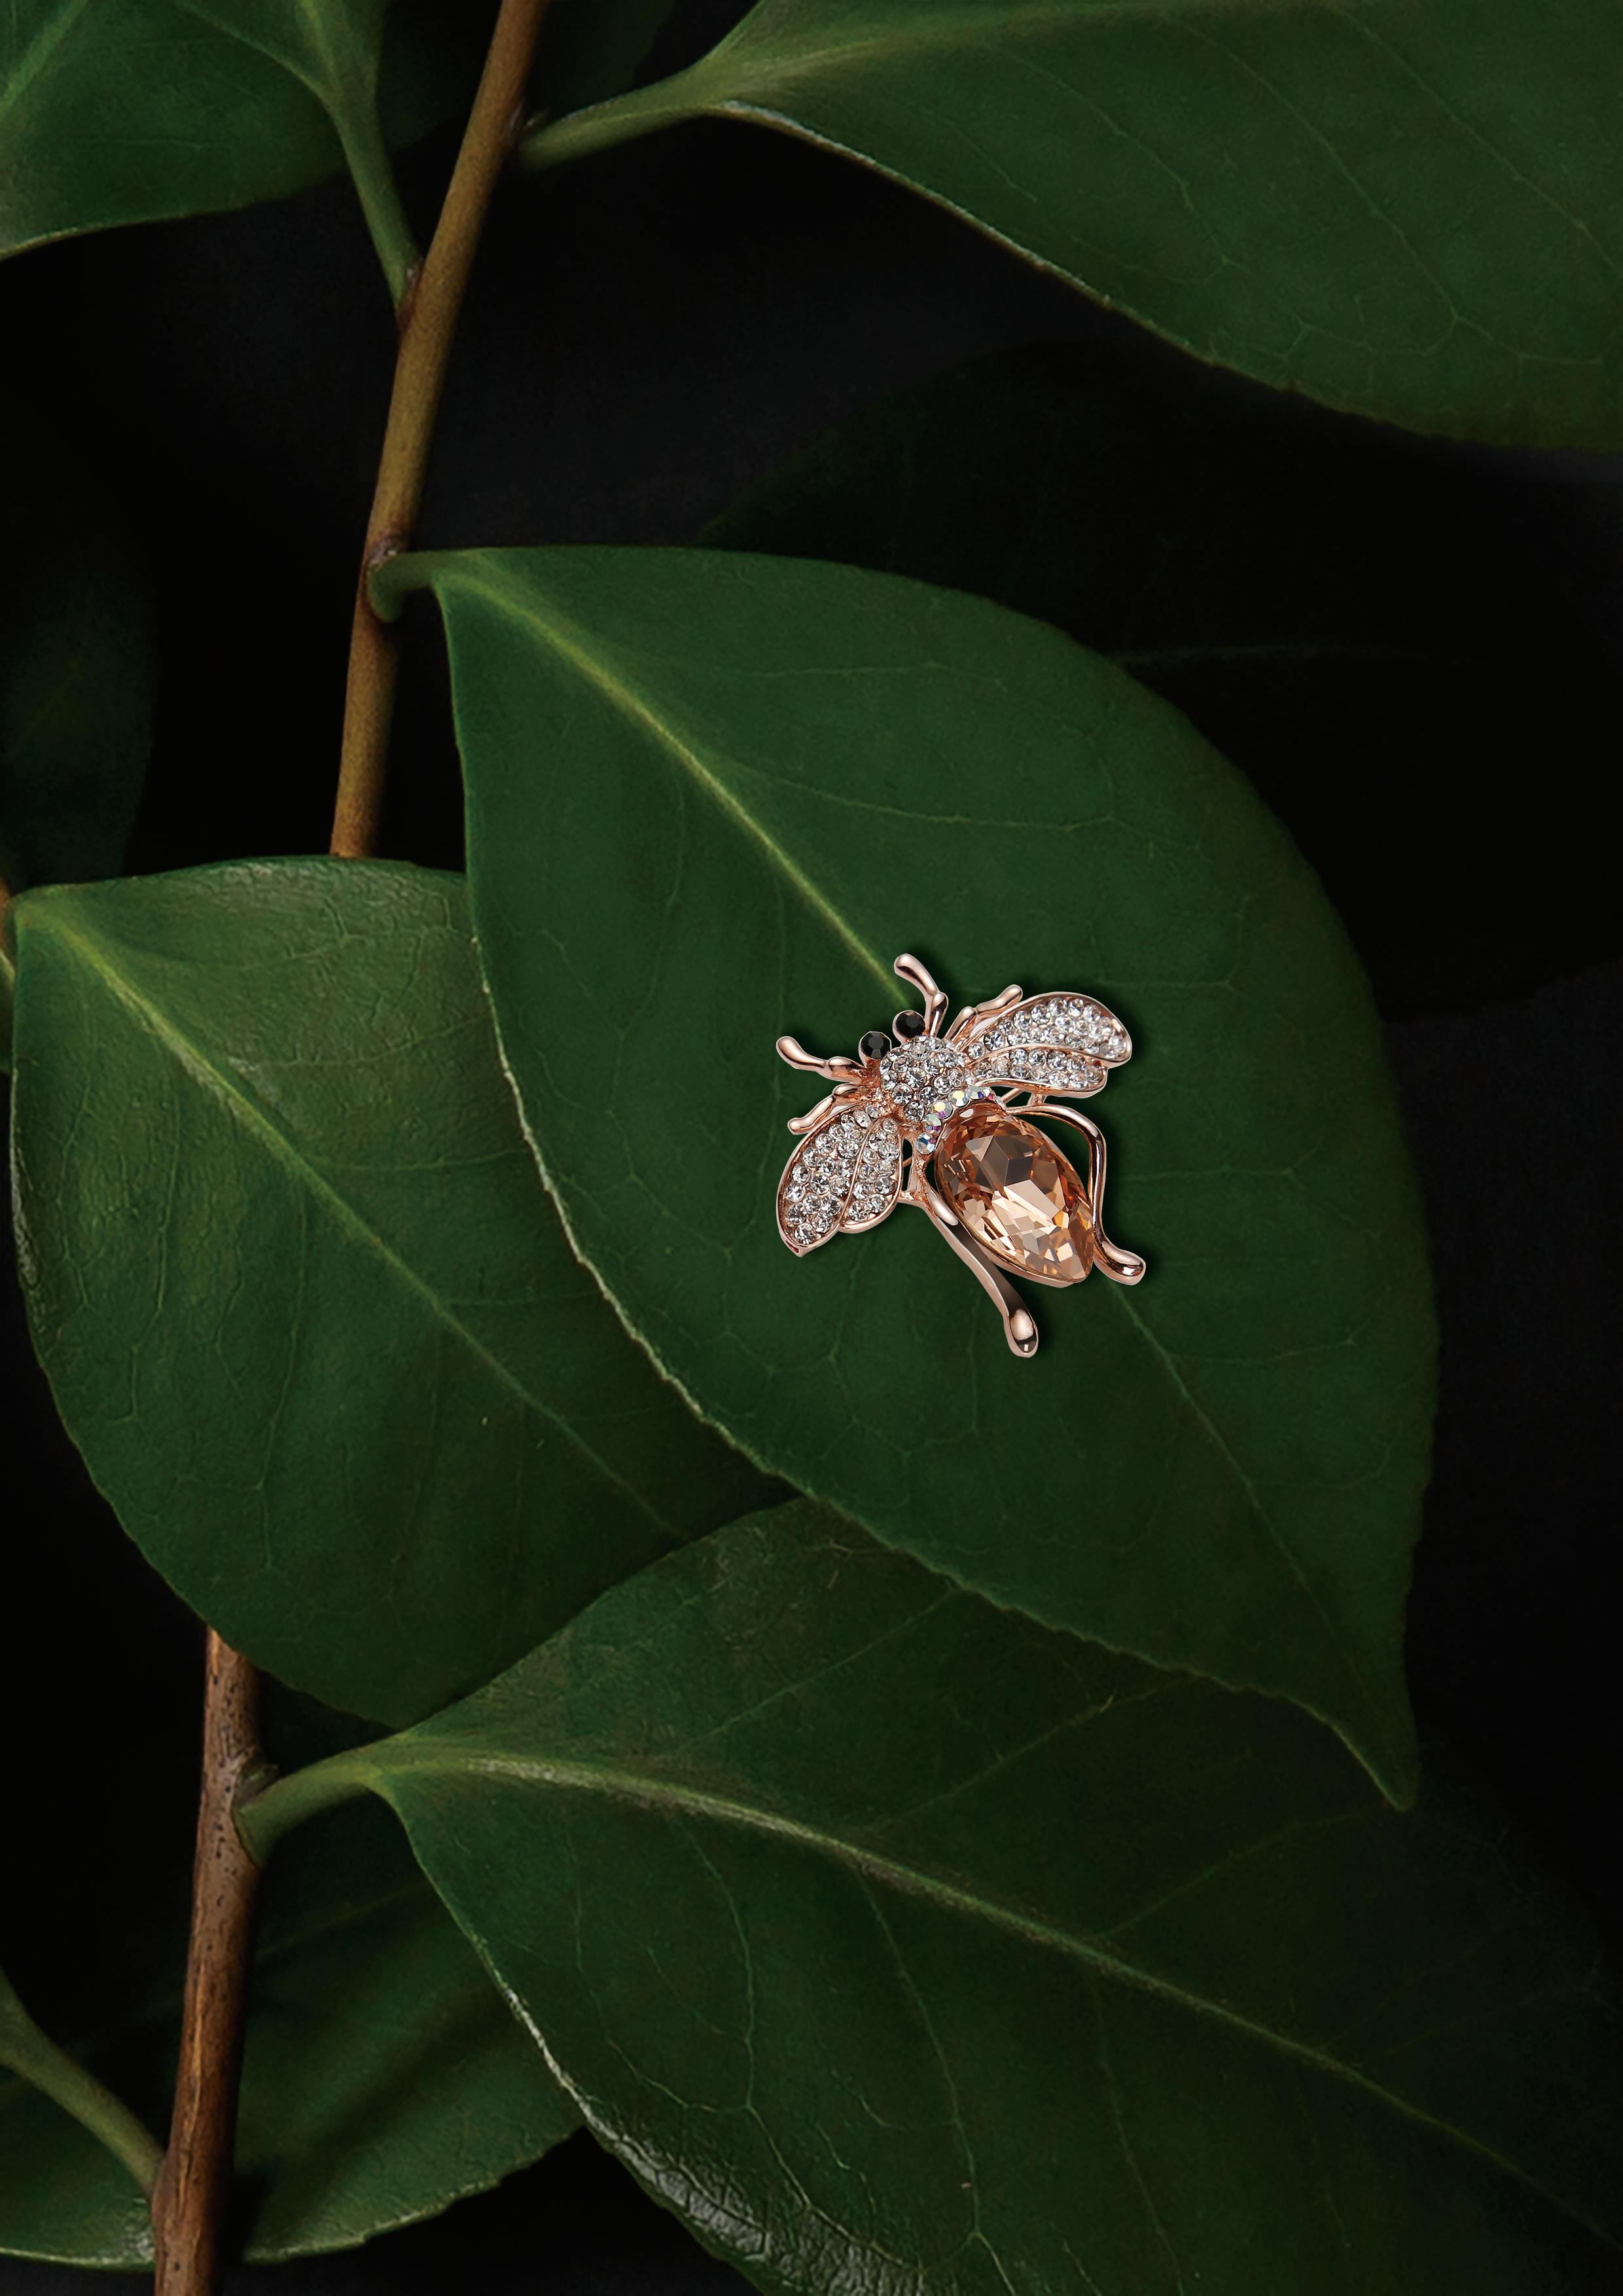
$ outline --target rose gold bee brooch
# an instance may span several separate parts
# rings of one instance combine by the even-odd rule
[[[1127,1030],[1099,1001],[1068,990],[1027,999],[1018,986],[959,1013],[943,1036],[939,1029],[947,999],[916,957],[898,957],[894,972],[922,998],[924,1010],[898,1013],[889,1034],[874,1030],[861,1037],[857,1057],[816,1058],[790,1036],[778,1037],[776,1050],[790,1066],[824,1077],[832,1090],[788,1129],[801,1136],[778,1184],[778,1233],[791,1252],[801,1258],[840,1233],[860,1234],[880,1224],[899,1202],[921,1209],[996,1302],[1011,1350],[1024,1358],[1037,1352],[1039,1332],[1008,1275],[1056,1287],[1081,1283],[1094,1267],[1118,1283],[1136,1284],[1145,1274],[1144,1260],[1109,1242],[1102,1224],[1107,1146],[1098,1127],[1080,1111],[1052,1102],[1094,1095],[1132,1054]],[[1030,1118],[1072,1127],[1087,1143],[1086,1180]]]

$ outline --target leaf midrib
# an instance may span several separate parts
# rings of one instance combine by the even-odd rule
[[[893,20],[877,29],[853,30],[846,25],[838,37],[793,25],[777,32],[767,0],[710,52],[663,86],[715,78],[730,91],[716,101],[729,103],[733,88],[749,95],[859,63],[877,52],[898,57],[968,46],[990,33],[1004,37],[1070,29],[1082,36],[1101,26],[1156,20],[1180,29],[1184,17],[1340,16],[1332,0],[1098,0],[1085,7],[1071,0],[933,0],[913,10],[905,23]],[[625,104],[644,92],[635,90],[610,102]],[[750,64],[755,56],[762,57],[749,87]],[[736,72],[720,69],[725,64],[743,67]]]
[[[442,1325],[524,1408],[555,1429],[610,1487],[619,1491],[665,1534],[676,1537],[679,1529],[595,1450],[576,1429],[486,1346],[316,1167],[312,1166],[231,1076],[217,1067],[206,1052],[104,957],[96,942],[48,905],[31,920],[37,931],[47,928],[78,954],[107,991],[137,1016],[160,1045],[249,1131],[352,1239],[358,1240],[406,1291],[425,1304],[431,1321]]]
[[[304,87],[327,114],[340,137],[347,140],[351,127],[346,99],[355,96],[353,76],[358,62],[349,23],[343,12],[313,5],[311,0],[293,0],[293,10],[316,62],[302,58],[296,40],[288,54],[250,27],[222,21],[202,0],[178,0],[178,4],[221,37],[256,53]]]
[[[13,109],[41,72],[47,70],[89,4],[91,0],[68,0],[53,17],[41,25],[21,51],[20,59],[0,89],[0,119]]]
[[[548,619],[527,608],[501,575],[484,576],[482,554],[472,553],[447,566],[448,582],[474,593],[504,617],[532,633],[651,736],[677,763],[728,817],[766,852],[770,861],[851,956],[866,967],[889,996],[893,986],[890,970],[857,935],[834,906],[699,754],[606,658],[592,652],[588,635],[553,610]],[[470,562],[481,571],[470,574]]]
[[[848,953],[854,951],[888,988],[889,973],[840,914],[700,754],[634,685],[604,648],[594,654],[590,636],[562,614],[533,576],[527,580],[545,602],[545,611],[528,604],[512,579],[489,568],[485,554],[473,553],[433,561],[445,587],[471,592],[508,621],[515,623],[571,667],[611,704],[643,728],[758,845]],[[1117,1294],[1121,1309],[1182,1406],[1233,1478],[1246,1506],[1292,1583],[1308,1603],[1386,1759],[1392,1751],[1382,1710],[1306,1568],[1261,1500],[1253,1480],[1187,1383],[1176,1360],[1151,1329],[1129,1292]],[[1297,1702],[1344,1738],[1360,1760],[1367,1759],[1337,1719],[1304,1696]],[[570,1243],[579,1248],[571,1226]]]
[[[900,1895],[922,1898],[952,1915],[977,1921],[1085,1964],[1105,1981],[1143,1993],[1275,2052],[1319,2075],[1355,2088],[1404,2118],[1450,2141],[1509,2177],[1611,2251],[1623,2252],[1620,2245],[1574,2206],[1483,2140],[1398,2095],[1357,2068],[1106,1950],[1095,1942],[951,1882],[926,1868],[889,1857],[794,1817],[729,1796],[610,1764],[489,1752],[459,1759],[450,1747],[406,1753],[404,1740],[334,1758],[328,1769],[334,1780],[346,1772],[393,1804],[392,1780],[418,1775],[466,1783],[471,1775],[534,1787],[599,1794],[669,1817],[702,1820],[780,1840],[824,1857]],[[469,1931],[483,1958],[492,1959],[478,1932]],[[399,1813],[410,1830],[409,1810]]]

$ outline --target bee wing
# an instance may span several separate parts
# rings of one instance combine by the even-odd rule
[[[786,1166],[777,1193],[777,1225],[782,1241],[799,1257],[826,1242],[836,1232],[861,1233],[879,1224],[893,1209],[899,1192],[902,1166],[902,1138],[894,1119],[859,1103],[839,1106],[798,1144]]]
[[[1131,1040],[1123,1024],[1099,1000],[1073,992],[1057,992],[1025,999],[1000,1013],[988,1015],[970,1033],[964,1049],[973,1081],[998,1088],[1022,1087],[1080,1097],[1102,1090],[1111,1070],[1131,1058]]]

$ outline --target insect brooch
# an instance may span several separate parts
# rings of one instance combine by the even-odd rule
[[[779,1037],[776,1050],[788,1065],[824,1078],[832,1090],[788,1129],[801,1136],[778,1184],[777,1220],[782,1241],[799,1258],[840,1234],[865,1233],[902,1202],[921,1209],[997,1305],[1011,1350],[1024,1358],[1037,1352],[1039,1332],[1008,1275],[1056,1287],[1081,1283],[1094,1267],[1118,1283],[1136,1284],[1145,1273],[1144,1260],[1108,1241],[1102,1222],[1106,1168],[1105,1139],[1089,1116],[1051,1099],[1092,1096],[1132,1054],[1127,1029],[1099,1001],[1070,991],[1028,998],[1012,984],[989,1001],[963,1008],[942,1035],[947,997],[916,957],[899,955],[893,971],[922,997],[924,1010],[898,1013],[889,1033],[874,1030],[861,1037],[857,1058],[812,1056],[791,1036]],[[1030,1117],[1072,1127],[1087,1143],[1086,1180]]]

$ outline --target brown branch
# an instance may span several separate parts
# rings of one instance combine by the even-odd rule
[[[168,2148],[152,2199],[158,2296],[214,2296],[225,2270],[224,2228],[233,2173],[238,2084],[259,1873],[237,1834],[236,1811],[244,1796],[265,1784],[269,1774],[261,1748],[261,1690],[257,1669],[209,1629],[206,1651],[202,1777],[194,1863],[191,1936],[183,2009],[180,2060]]]
[[[474,103],[433,239],[420,270],[402,299],[398,316],[399,344],[389,410],[355,603],[339,784],[331,851],[344,857],[365,857],[376,851],[398,671],[398,636],[373,610],[367,586],[373,571],[411,545],[421,505],[431,440],[464,293],[489,202],[523,122],[525,96],[534,49],[548,0],[503,0]]]
[[[234,2165],[236,2107],[259,1874],[236,1828],[238,1808],[273,1775],[260,1746],[261,1683],[255,1667],[209,1630],[207,1646],[203,1760],[180,2062],[169,2145],[152,2199],[158,2296],[217,2296],[225,2264],[225,2232]],[[488,205],[520,127],[534,48],[548,0],[502,0],[484,70],[432,242],[397,313],[400,347],[356,603],[332,853],[362,858],[376,850],[397,672],[396,637],[372,610],[367,585],[373,570],[408,545],[420,508],[432,435],[463,300]]]

